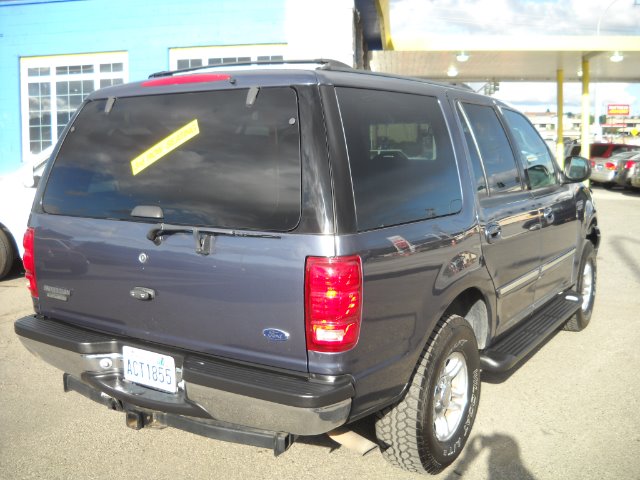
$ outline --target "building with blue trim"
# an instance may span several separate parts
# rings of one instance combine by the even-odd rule
[[[24,162],[33,162],[45,157],[69,120],[86,95],[99,88],[124,82],[142,80],[152,73],[163,70],[247,60],[332,57],[349,64],[355,64],[355,12],[353,0],[327,0],[320,2],[301,0],[186,0],[182,2],[167,0],[1,0],[0,5],[0,174],[16,169]]]

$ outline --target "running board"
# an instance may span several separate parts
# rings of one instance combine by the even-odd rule
[[[483,352],[480,357],[481,368],[485,371],[494,372],[504,372],[510,369],[524,358],[577,312],[581,305],[582,300],[580,295],[572,291],[568,291],[558,296],[533,314],[526,320],[505,335]]]

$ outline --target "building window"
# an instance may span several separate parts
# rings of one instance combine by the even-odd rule
[[[39,57],[26,57],[21,59],[21,103],[23,159],[28,160],[40,157],[42,151],[55,144],[67,124],[86,96],[96,90],[128,81],[128,61],[126,52],[74,55]]]
[[[284,44],[262,44],[256,45],[218,46],[184,48],[176,48],[170,50],[170,67],[172,70],[198,67],[205,66],[212,66],[236,63],[247,63],[255,61],[282,61],[286,56],[286,50],[287,46]]]

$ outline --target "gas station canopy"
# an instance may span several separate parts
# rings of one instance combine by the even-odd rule
[[[432,79],[462,82],[503,81],[557,81],[557,70],[564,71],[564,81],[582,81],[582,61],[589,60],[591,82],[638,82],[640,78],[640,36],[528,36],[524,37],[498,36],[426,36],[416,39],[404,38],[395,34],[390,41],[391,50],[374,50],[369,52],[369,64],[371,70]]]
[[[589,121],[590,117],[589,87],[591,82],[624,82],[635,83],[640,81],[640,36],[599,35],[600,21],[594,34],[589,36],[577,35],[434,35],[428,33],[429,27],[425,25],[425,33],[411,37],[402,32],[391,32],[389,0],[354,0],[360,16],[363,38],[368,51],[367,58],[369,68],[374,71],[459,83],[476,82],[524,81],[531,82],[549,81],[557,83],[557,118],[563,118],[563,82],[579,81],[582,85],[582,115],[581,136],[582,152],[590,152],[589,145],[592,138]],[[563,159],[563,122],[557,121],[557,157]]]

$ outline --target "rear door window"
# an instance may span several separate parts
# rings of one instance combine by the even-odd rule
[[[464,117],[472,136],[467,136],[470,151],[476,147],[480,155],[488,183],[489,191],[492,194],[518,191],[522,191],[522,186],[519,171],[505,131],[502,126],[494,109],[490,106],[465,103],[463,105]]]
[[[344,127],[350,163],[356,208],[358,230],[363,231],[456,213],[462,208],[462,197],[458,173],[451,142],[439,103],[434,97],[393,92],[368,90],[352,88],[336,88]]]
[[[297,97],[292,88],[263,88],[254,100],[255,91],[233,90],[157,95],[91,101],[82,109],[62,145],[49,179],[43,199],[43,210],[53,214],[122,220],[136,220],[130,216],[133,208],[142,204],[162,207],[165,222],[173,224],[276,231],[290,231],[298,224],[301,206],[301,176]]]

